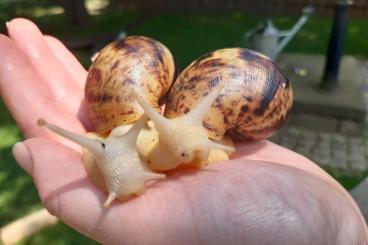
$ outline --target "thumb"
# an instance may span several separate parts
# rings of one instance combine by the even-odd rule
[[[22,168],[30,175],[32,175],[33,169],[33,160],[28,147],[23,142],[19,142],[15,144],[12,149],[12,153],[15,159]]]

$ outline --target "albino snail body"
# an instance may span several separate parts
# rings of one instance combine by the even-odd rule
[[[78,136],[39,119],[39,124],[79,144],[89,150],[93,156],[87,151],[83,158],[86,169],[93,183],[102,188],[106,188],[109,194],[104,206],[108,206],[115,198],[125,199],[133,194],[140,194],[144,189],[146,181],[164,178],[164,174],[156,173],[151,170],[163,171],[175,168],[182,164],[194,164],[200,166],[213,161],[226,160],[235,151],[232,141],[226,134],[230,135],[233,139],[262,139],[269,136],[282,125],[292,104],[292,91],[288,80],[268,58],[252,51],[238,48],[218,50],[201,57],[195,61],[181,73],[169,92],[165,108],[165,117],[160,114],[160,103],[174,80],[175,67],[172,56],[165,46],[151,39],[144,37],[129,37],[109,45],[100,52],[89,71],[85,90],[87,110],[93,124],[100,135],[110,135],[105,139],[100,136],[87,137]],[[152,120],[146,124],[146,116],[142,116],[144,112]],[[125,125],[136,124],[128,130]],[[105,183],[101,183],[101,174]]]
[[[273,63],[269,58],[250,50],[238,48],[230,48],[218,50],[203,56],[190,64],[179,76],[169,91],[165,107],[165,114],[166,118],[155,112],[148,104],[138,100],[148,116],[152,119],[159,133],[162,146],[158,145],[157,148],[164,147],[169,147],[181,164],[191,162],[194,158],[200,163],[206,162],[211,149],[223,150],[229,155],[233,152],[234,148],[218,143],[223,140],[226,133],[236,140],[259,140],[269,137],[283,124],[292,105],[292,90],[288,80]],[[163,165],[157,158],[148,156],[149,168],[163,170],[178,166],[178,162]]]
[[[129,37],[110,44],[102,50],[93,63],[88,74],[85,90],[87,111],[98,134],[111,135],[104,139],[97,137],[92,138],[73,134],[49,123],[41,119],[38,123],[84,147],[93,154],[93,158],[85,156],[89,161],[84,163],[88,173],[91,179],[96,185],[101,186],[94,175],[99,173],[88,171],[98,169],[93,166],[97,164],[103,177],[105,186],[109,194],[104,204],[105,208],[117,197],[124,200],[133,194],[139,194],[143,192],[146,181],[165,178],[165,175],[152,172],[140,158],[135,146],[136,139],[141,129],[145,127],[146,120],[141,109],[135,99],[137,90],[144,95],[150,106],[160,112],[159,101],[169,89],[174,78],[175,68],[173,57],[167,48],[155,40],[145,37]],[[130,130],[119,130],[120,126],[134,123],[139,120]]]
[[[143,192],[145,188],[145,182],[147,181],[165,178],[165,175],[152,172],[148,169],[139,157],[138,153],[135,148],[135,142],[140,129],[144,126],[145,120],[139,120],[128,133],[122,136],[114,137],[109,137],[105,139],[94,139],[79,135],[74,134],[44,121],[41,119],[37,122],[41,126],[45,126],[56,133],[65,137],[89,150],[93,155],[105,181],[105,185],[109,194],[104,204],[105,207],[109,206],[112,201],[118,197],[123,200],[134,194],[139,194]]]

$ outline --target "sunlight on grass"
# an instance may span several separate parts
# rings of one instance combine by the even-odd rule
[[[18,128],[14,124],[10,124],[10,125],[0,127],[0,149],[3,149],[9,147],[13,145],[20,140],[20,132]]]
[[[106,8],[107,7],[109,3],[108,0],[86,0],[85,3],[87,9],[89,14],[94,15],[101,14],[102,10]]]
[[[350,24],[348,27],[348,33],[353,35],[355,34],[359,34],[361,30],[360,26],[354,24]]]
[[[16,192],[15,192],[12,190],[6,190],[8,191],[3,191],[1,192],[0,201],[0,206],[3,207],[10,205],[14,199]]]
[[[62,7],[54,6],[52,7],[37,7],[22,9],[24,8],[17,9],[16,14],[19,15],[24,15],[31,16],[35,18],[38,18],[51,15],[55,15],[64,13],[64,9]]]

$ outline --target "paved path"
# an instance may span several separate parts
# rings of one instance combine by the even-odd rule
[[[367,143],[362,133],[364,128],[363,125],[348,121],[340,121],[333,119],[307,115],[294,115],[284,128],[270,139],[272,141],[301,154],[314,161],[322,167],[332,169],[336,174],[345,175],[360,175],[364,173],[368,170],[368,164],[366,158]]]

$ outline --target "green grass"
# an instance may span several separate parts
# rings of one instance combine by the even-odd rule
[[[0,225],[4,224],[12,220],[40,207],[40,204],[38,200],[38,196],[33,184],[32,178],[25,174],[24,172],[15,161],[11,153],[11,146],[22,138],[19,131],[13,122],[3,103],[1,103],[0,106],[0,120],[2,124],[0,128],[0,136],[1,140],[0,145],[0,157],[1,161],[0,170],[0,206],[1,214]]]
[[[363,181],[366,176],[368,176],[368,173],[364,173],[357,176],[351,175],[353,176],[345,175],[336,175],[332,173],[330,173],[336,180],[344,186],[347,190],[351,190],[362,181]]]
[[[46,228],[39,233],[34,235],[26,240],[19,243],[16,245],[42,245],[46,244],[59,245],[68,245],[72,244],[81,245],[89,245],[98,244],[98,243],[90,239],[79,234],[67,226],[60,222],[53,226]]]
[[[253,27],[261,20],[263,16],[257,16],[241,12],[215,13],[169,13],[157,16],[147,22],[132,29],[129,35],[145,35],[158,39],[168,46],[176,58],[178,65],[182,69],[199,56],[212,50],[226,47],[243,46],[242,34]],[[0,226],[6,223],[41,207],[38,195],[31,178],[17,165],[11,153],[11,148],[14,143],[22,139],[21,134],[15,125],[3,103],[0,102],[0,157],[1,161],[0,170]],[[65,27],[65,17],[61,15],[53,15],[37,18],[30,12],[20,8],[14,10],[14,6],[0,5],[0,30],[5,30],[3,23],[11,17],[13,13],[31,18],[39,25],[44,32],[62,38],[92,37],[99,35],[120,30],[130,22],[141,15],[137,13],[124,13],[112,12],[94,17],[90,25],[84,29],[72,26]],[[285,52],[313,53],[325,54],[331,26],[331,18],[313,17],[303,28],[288,45]],[[63,224],[59,223],[58,225],[48,228],[24,241],[19,244],[89,244],[94,243]],[[352,19],[349,23],[348,32],[345,49],[346,53],[368,57],[368,35],[367,20]],[[275,24],[281,29],[289,29],[299,17],[279,16],[274,18]],[[335,176],[348,190],[356,185],[364,176],[353,177],[352,176]],[[90,50],[79,50],[74,51],[86,67],[89,65]],[[25,9],[28,5],[26,1],[22,1]],[[42,1],[43,5],[48,6],[48,1]]]
[[[175,56],[178,64],[182,68],[188,65],[195,58],[214,49],[237,46],[244,46],[243,37],[244,32],[251,29],[265,17],[261,15],[248,14],[243,12],[220,12],[186,13],[162,13],[141,25],[133,28],[128,35],[145,35],[158,39],[168,46]],[[33,19],[41,27],[42,31],[62,39],[66,39],[82,37],[96,38],[104,34],[115,33],[125,28],[130,22],[143,15],[138,13],[113,11],[93,17],[89,26],[82,28],[70,25],[65,28],[66,19],[64,15],[60,14],[35,18],[25,11],[18,11],[20,15]],[[332,21],[329,17],[312,16],[311,18],[295,36],[283,52],[311,53],[316,54],[325,54],[327,49]],[[350,18],[349,22],[344,53],[368,57],[368,35],[367,20]],[[290,29],[300,16],[274,16],[273,20],[280,30]],[[84,65],[88,67],[89,63],[83,56],[79,56],[83,61]],[[0,24],[0,30],[5,30],[5,26]],[[9,20],[3,17],[3,21]],[[2,18],[0,13],[0,22]]]
[[[194,59],[203,54],[216,49],[227,47],[244,46],[243,37],[244,32],[254,27],[261,19],[259,16],[238,12],[232,13],[171,13],[158,16],[131,31],[131,35],[146,35],[158,39],[167,45],[173,53],[182,68],[186,66]],[[326,52],[329,39],[331,24],[331,19],[326,17],[312,17],[296,35],[287,46],[284,52],[290,52],[320,54],[325,54]],[[348,33],[344,53],[368,57],[368,42],[366,42],[368,35],[367,20],[354,19],[349,21]],[[299,17],[279,16],[274,18],[274,22],[279,29],[290,29]]]

